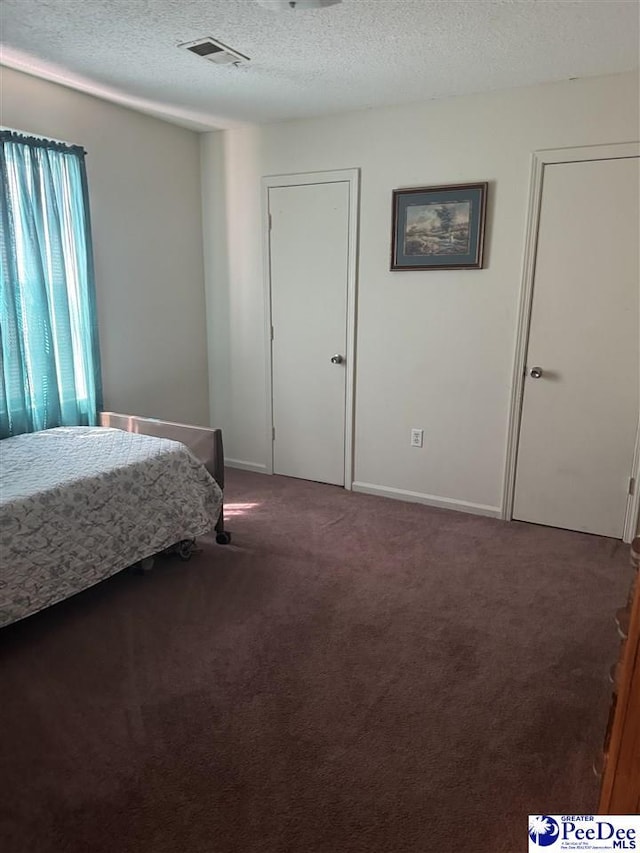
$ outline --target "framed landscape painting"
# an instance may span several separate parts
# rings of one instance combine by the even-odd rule
[[[393,190],[391,270],[468,269],[481,269],[483,264],[484,233],[488,182],[481,183],[404,189]]]

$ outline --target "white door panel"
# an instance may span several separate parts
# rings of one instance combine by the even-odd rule
[[[613,537],[622,537],[638,420],[639,372],[639,276],[638,253],[639,217],[639,171],[637,158],[553,164],[545,166],[521,426],[518,453],[513,518]],[[541,378],[532,378],[528,371],[539,366],[543,370]]]
[[[336,182],[269,188],[269,209],[271,216],[270,246],[271,304],[274,335],[272,346],[272,379],[274,438],[274,472],[344,486],[346,365],[331,363],[332,355],[346,356],[349,225],[349,181]]]

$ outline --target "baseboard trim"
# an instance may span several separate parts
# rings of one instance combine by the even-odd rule
[[[226,467],[259,473],[267,473],[267,466],[264,464],[230,458],[225,458],[224,463]]]
[[[480,504],[390,487],[355,481],[352,486],[353,491],[410,502],[414,502],[438,508],[451,510],[495,518],[501,518],[501,507]]]

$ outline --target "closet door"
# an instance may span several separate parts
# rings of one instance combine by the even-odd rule
[[[618,538],[622,537],[635,448],[639,400],[639,158],[560,163],[545,166],[517,468],[513,518]]]

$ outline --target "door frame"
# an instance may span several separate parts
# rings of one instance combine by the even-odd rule
[[[535,270],[540,222],[544,173],[546,165],[599,160],[622,159],[640,157],[640,142],[629,142],[580,147],[538,150],[532,153],[528,207],[525,234],[525,243],[521,282],[508,427],[506,457],[501,516],[504,520],[512,521],[515,490],[517,459],[524,393],[525,373],[533,299]],[[640,417],[637,427],[635,453],[630,476],[634,478],[635,486],[628,498],[624,525],[623,542],[629,542],[636,536],[640,506]]]
[[[262,226],[265,339],[266,388],[267,392],[266,437],[268,450],[266,472],[272,475],[274,470],[273,421],[272,314],[269,197],[270,188],[341,182],[349,183],[347,280],[345,378],[344,489],[352,490],[353,476],[356,323],[359,199],[360,168],[263,176],[262,181]]]

